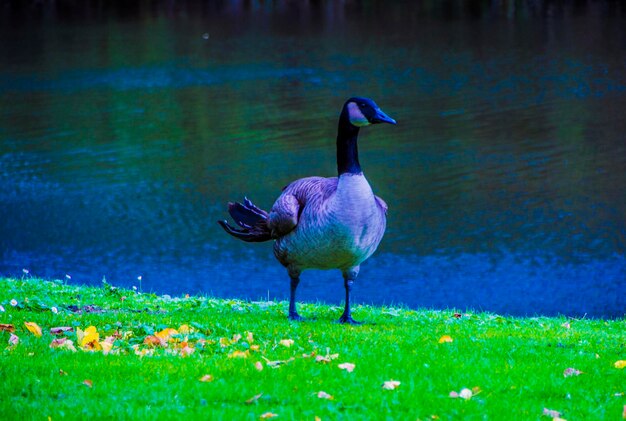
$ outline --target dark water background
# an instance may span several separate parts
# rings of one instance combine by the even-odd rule
[[[360,141],[361,163],[376,193],[390,204],[387,234],[377,253],[364,264],[354,293],[357,302],[406,305],[414,307],[475,309],[517,315],[624,316],[626,306],[626,6],[616,1],[456,1],[406,2],[364,1],[326,2],[256,1],[186,2],[31,2],[0,1],[0,275],[23,276],[23,268],[38,276],[64,279],[67,273],[75,283],[99,284],[104,275],[114,285],[141,285],[142,289],[159,293],[204,293],[224,297],[286,299],[289,278],[273,257],[270,244],[247,245],[225,235],[214,221],[225,217],[225,202],[247,196],[267,209],[287,182],[307,175],[336,175],[334,142],[338,112],[345,98],[354,95],[372,96],[399,125],[363,129]],[[344,292],[339,272],[305,271],[299,298],[339,304]]]

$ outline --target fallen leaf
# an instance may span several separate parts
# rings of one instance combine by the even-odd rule
[[[260,350],[260,346],[257,344],[253,344],[255,345],[250,345],[250,348],[248,348],[252,351],[255,351],[256,352]]]
[[[447,335],[443,335],[438,341],[438,343],[449,343],[453,342],[453,340],[451,336]]]
[[[93,384],[92,380],[87,379],[83,381],[83,384],[90,388],[94,385]]]
[[[263,364],[259,361],[257,361],[254,365],[255,369],[259,371],[262,371],[264,367],[263,368]]]
[[[234,334],[231,340],[231,343],[238,343],[239,341],[242,337],[242,335],[237,333],[238,334]]]
[[[579,376],[583,372],[574,368],[568,368],[564,370],[563,375],[564,377]]]
[[[614,363],[615,368],[622,369],[626,367],[626,360],[619,360]]]
[[[59,369],[59,375],[63,376],[68,374],[66,373],[68,372],[63,371],[65,370]]]
[[[172,340],[172,336],[174,335],[178,335],[179,333],[176,329],[170,328],[165,328],[159,332],[155,333],[154,337],[155,336],[165,342],[168,342]]]
[[[259,417],[262,419],[266,419],[273,418],[278,416],[279,415],[271,412],[266,412]]]
[[[187,335],[192,332],[191,331],[190,327],[186,324],[184,324],[179,327],[178,332],[183,335]]]
[[[67,326],[62,326],[64,327],[56,327],[50,328],[50,333],[53,334],[58,335],[67,332],[69,332],[75,330],[71,327]]]
[[[90,326],[83,331],[79,328],[77,328],[76,333],[77,335],[78,345],[83,348],[94,349],[99,349],[99,334],[95,326]]]
[[[14,347],[18,345],[19,341],[19,337],[16,335],[12,333],[11,333],[8,341],[9,345]]]
[[[542,414],[549,417],[554,418],[560,418],[562,414],[558,411],[546,408],[543,408],[543,410]]]
[[[568,322],[564,322],[561,326],[565,328],[565,329],[569,329],[571,328],[571,324]]]
[[[214,379],[212,375],[208,374],[207,374],[198,379],[201,382],[212,382]]]
[[[338,365],[338,366],[340,369],[345,370],[350,373],[351,372],[354,370],[355,366],[355,364],[351,363],[342,363]]]
[[[252,332],[247,332],[246,337],[247,342],[250,344],[254,342],[254,337]]]
[[[228,355],[228,358],[248,358],[249,354],[249,351],[247,350],[245,351],[235,350]]]
[[[13,332],[15,331],[14,325],[10,324],[0,324],[0,331],[4,331]]]
[[[315,416],[314,421],[321,421],[321,418],[319,416]]]
[[[323,391],[319,391],[317,394],[317,397],[321,399],[324,399],[331,400],[335,398],[331,395]]]
[[[279,341],[280,346],[281,345],[289,348],[290,347],[294,344],[294,340],[292,339],[283,339]]]
[[[272,368],[277,368],[282,365],[290,362],[296,360],[293,357],[285,361],[277,360],[279,361],[271,361],[265,357],[263,355],[262,358],[266,361],[266,365]]]
[[[36,323],[32,322],[24,322],[25,325],[28,330],[33,334],[38,337],[41,337],[42,335],[42,331],[41,329]]]
[[[181,343],[180,350],[180,354],[182,357],[186,357],[194,353],[195,352],[195,348],[194,348],[186,341],[185,341]]]
[[[245,401],[246,404],[250,405],[257,402],[260,397],[262,397],[263,393],[258,393],[260,394],[254,395],[254,396],[250,398]]]
[[[328,348],[325,350],[327,351],[326,356],[323,356],[319,355],[315,357],[315,361],[319,363],[327,363],[339,357],[339,353],[331,354],[330,353],[330,349]]]
[[[55,348],[72,351],[72,352],[76,352],[77,351],[74,345],[73,341],[66,338],[57,338],[52,341],[50,345],[50,348]]]
[[[101,348],[104,355],[106,355],[110,353],[113,347],[113,343],[109,341],[105,340],[106,341],[99,342],[99,344]]]
[[[626,419],[626,405],[624,405],[622,414],[622,418],[625,419]]]
[[[467,388],[463,388],[459,393],[459,397],[464,399],[467,400],[471,399],[473,395],[473,391]]]
[[[149,335],[144,338],[143,345],[156,346],[165,346],[166,344],[162,339],[154,335]]]
[[[230,345],[230,341],[226,338],[222,337],[219,339],[219,343],[222,348],[228,347]]]
[[[382,386],[383,389],[386,390],[393,390],[399,387],[401,383],[400,381],[392,380],[388,380],[390,381],[385,381]]]
[[[455,313],[454,312],[453,317],[458,319],[462,317],[462,314],[460,313]]]

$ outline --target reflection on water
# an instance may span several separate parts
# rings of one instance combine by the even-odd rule
[[[267,209],[287,182],[307,175],[335,175],[334,143],[337,115],[344,99],[355,94],[371,96],[400,123],[385,130],[363,130],[360,161],[376,192],[390,204],[388,231],[377,253],[363,265],[355,296],[361,302],[441,308],[471,308],[510,314],[558,314],[621,317],[626,307],[626,197],[624,193],[626,134],[626,9],[618,2],[421,2],[414,5],[379,2],[282,3],[228,2],[200,7],[184,2],[153,3],[153,7],[120,8],[115,5],[64,10],[62,2],[25,8],[4,8],[0,18],[0,274],[21,276],[23,267],[40,276],[63,278],[67,272],[75,282],[98,284],[103,276],[115,284],[131,286],[141,274],[143,288],[161,293],[202,292],[224,297],[287,298],[288,278],[267,245],[242,244],[225,235],[214,221],[225,216],[225,202],[247,195]],[[309,271],[302,276],[301,298],[336,303],[343,297],[341,276],[334,272]]]

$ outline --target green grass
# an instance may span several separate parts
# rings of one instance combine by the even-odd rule
[[[286,303],[221,300],[198,296],[174,298],[138,293],[105,285],[99,288],[75,286],[33,279],[0,279],[0,323],[13,325],[19,344],[10,346],[10,331],[0,331],[0,419],[76,419],[86,417],[140,419],[192,419],[257,420],[268,411],[279,415],[277,419],[322,420],[348,419],[401,420],[430,419],[550,419],[542,414],[545,407],[560,412],[565,420],[621,420],[626,398],[626,369],[615,368],[615,361],[626,359],[626,320],[569,320],[565,318],[512,318],[483,313],[457,314],[453,312],[355,306],[354,317],[367,323],[361,326],[346,326],[335,323],[342,309],[326,305],[302,304],[299,311],[310,321],[290,323],[286,318]],[[103,342],[105,337],[120,332],[110,352],[82,350],[76,330],[95,326]],[[186,323],[191,332],[174,336],[163,346],[144,345],[145,338],[167,327],[178,329]],[[77,352],[49,347],[54,338],[49,328],[68,325],[76,329],[61,336],[73,341]],[[471,399],[451,398],[449,392],[475,388]],[[34,322],[43,329],[41,338],[28,331],[23,322]],[[392,379],[402,382],[396,390],[383,390],[382,383]],[[329,363],[315,362],[315,355],[340,354]],[[186,339],[193,354],[181,355],[181,342]],[[356,365],[351,373],[337,367],[346,361]],[[566,368],[581,370],[582,375],[563,377]],[[264,360],[288,362],[274,369]],[[319,390],[334,396],[332,400],[317,398]],[[248,352],[247,358],[233,357],[235,351]],[[245,401],[262,392],[262,397],[248,405]],[[198,379],[210,373],[214,381],[203,382]],[[280,344],[281,339],[293,339],[291,347]],[[439,343],[443,335],[449,335],[454,341]],[[253,332],[253,342],[248,341],[247,332]],[[262,362],[262,372],[254,365]],[[92,388],[82,382],[92,380]],[[243,336],[234,342],[233,335]]]

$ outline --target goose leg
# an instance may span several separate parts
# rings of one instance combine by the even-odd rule
[[[299,283],[300,282],[299,273],[290,273],[290,293],[289,312],[288,316],[290,320],[304,320],[297,312],[296,307],[296,290]]]
[[[345,306],[344,311],[342,315],[339,320],[339,323],[346,323],[356,325],[361,323],[354,320],[351,315],[350,299],[350,295],[354,281],[358,275],[360,267],[356,266],[348,270],[343,273],[344,280],[345,294],[346,292],[345,301]]]

